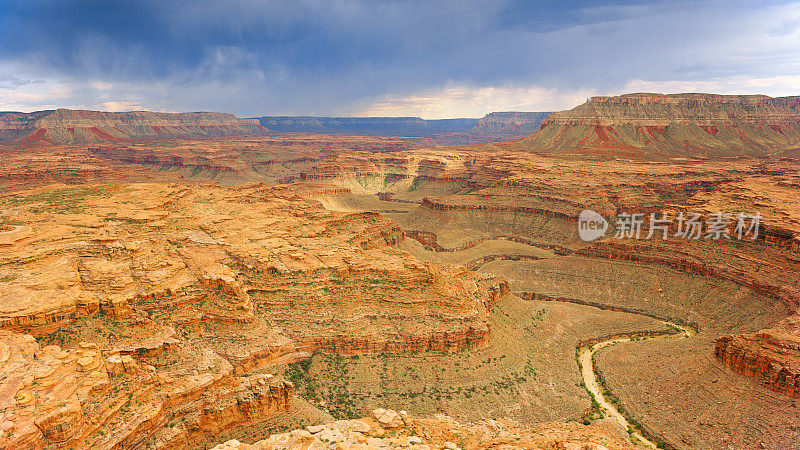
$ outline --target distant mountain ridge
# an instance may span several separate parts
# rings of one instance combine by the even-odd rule
[[[143,111],[123,112],[109,112],[82,110],[60,109],[28,113],[10,112],[0,112],[0,141],[26,143],[42,142],[60,144],[78,144],[111,141],[123,141],[149,139],[166,139],[188,137],[204,137],[227,136],[246,134],[262,134],[267,131],[256,120],[238,118],[232,114],[207,112],[177,113],[167,113]]]
[[[17,112],[0,112],[0,142],[26,144],[40,143],[61,144],[87,144],[104,142],[233,136],[237,135],[296,132],[301,133],[380,136],[421,137],[431,138],[438,144],[474,144],[523,138],[538,129],[548,113],[538,112],[493,112],[479,119],[466,118],[427,120],[416,117],[325,117],[303,116],[267,116],[256,118],[239,118],[231,114],[210,112],[166,113],[145,111],[111,112],[84,110],[57,109],[27,113]]]
[[[770,97],[761,95],[675,94],[636,93],[612,97],[594,97],[573,109],[552,114],[542,123],[541,130],[515,144],[521,150],[552,154],[575,154],[600,158],[643,158],[647,159],[761,157],[771,158],[800,156],[800,97]]]
[[[257,118],[262,126],[276,132],[304,132],[326,134],[352,134],[375,135],[410,136],[425,136],[436,133],[466,131],[478,125],[478,119],[459,119],[427,120],[417,117],[328,117],[306,116],[265,116]]]
[[[548,112],[493,112],[479,119],[464,118],[427,120],[417,117],[328,117],[306,116],[266,116],[257,118],[264,127],[276,132],[299,132],[329,134],[348,134],[378,136],[432,137],[439,144],[470,144],[522,138],[539,129]]]
[[[476,129],[484,132],[501,133],[532,133],[539,130],[543,121],[551,114],[548,112],[492,112],[477,121]]]

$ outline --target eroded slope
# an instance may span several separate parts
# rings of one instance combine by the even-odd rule
[[[152,184],[119,186],[50,187],[3,197],[0,257],[0,326],[3,330],[3,439],[7,445],[73,446],[89,442],[96,446],[191,443],[202,436],[288,409],[293,394],[291,385],[269,376],[245,377],[247,371],[267,364],[296,359],[317,351],[336,353],[457,349],[484,345],[489,336],[489,307],[505,290],[503,282],[456,267],[429,265],[389,246],[404,237],[393,223],[373,213],[342,214],[329,212],[284,188],[269,188],[258,185],[233,188]]]

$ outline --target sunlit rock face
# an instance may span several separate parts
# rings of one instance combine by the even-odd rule
[[[577,154],[595,158],[667,159],[677,157],[700,158],[775,157],[798,155],[797,141],[800,134],[800,97],[787,97],[773,98],[761,95],[748,95],[742,96],[703,94],[629,94],[615,97],[594,97],[574,109],[551,114],[543,123],[541,130],[518,144],[519,148],[540,153]]]
[[[276,378],[245,377],[245,372],[282,359],[289,360],[318,351],[340,353],[451,350],[483,346],[489,338],[489,304],[507,291],[504,282],[457,267],[426,264],[391,246],[404,238],[402,232],[390,221],[372,213],[332,213],[286,189],[256,185],[231,188],[153,184],[119,186],[50,187],[5,198],[4,211],[24,226],[4,226],[0,251],[0,301],[4,415],[4,441],[16,445],[51,446],[90,442],[99,446],[189,443],[205,435],[288,409],[293,395],[291,385]]]

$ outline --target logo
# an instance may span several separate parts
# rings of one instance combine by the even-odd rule
[[[605,218],[598,213],[592,210],[583,210],[580,214],[578,220],[578,231],[580,238],[584,241],[589,242],[604,236],[608,228],[608,223]]]

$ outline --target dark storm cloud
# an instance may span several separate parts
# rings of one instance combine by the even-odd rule
[[[0,77],[48,82],[66,106],[91,106],[109,102],[125,102],[153,109],[192,110],[224,110],[244,115],[290,113],[325,114],[352,110],[386,96],[402,97],[452,86],[535,86],[567,92],[582,90],[607,91],[622,88],[633,80],[710,80],[733,76],[777,76],[797,73],[797,46],[790,41],[796,22],[797,3],[753,1],[726,2],[530,1],[243,1],[215,2],[191,1],[27,1],[0,1]],[[759,25],[758,20],[771,20],[762,31],[746,35],[747,27]],[[782,8],[789,10],[789,16],[767,14]],[[5,101],[14,103],[15,92],[6,92]]]

